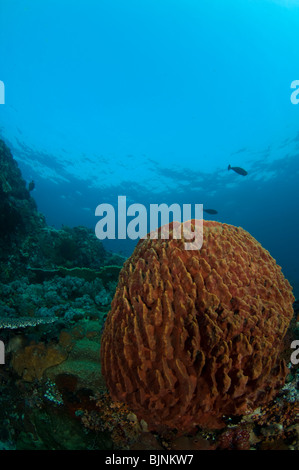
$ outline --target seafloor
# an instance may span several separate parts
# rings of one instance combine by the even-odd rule
[[[46,224],[45,219],[37,210],[35,202],[9,149],[0,140],[0,338],[5,346],[5,364],[0,364],[0,449],[63,449],[78,450],[82,449],[187,450],[287,450],[299,448],[298,430],[298,366],[288,363],[290,371],[285,385],[275,399],[266,406],[256,409],[251,415],[224,418],[226,425],[221,429],[208,431],[196,428],[192,434],[185,435],[176,430],[170,430],[161,434],[149,432],[146,421],[141,420],[124,404],[112,401],[101,376],[100,353],[101,334],[124,260],[122,256],[107,252],[91,230],[84,227],[54,229]],[[299,303],[295,302],[293,319],[287,335],[289,343],[298,337],[298,321]]]

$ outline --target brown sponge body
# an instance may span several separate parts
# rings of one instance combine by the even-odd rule
[[[294,300],[291,287],[273,258],[250,234],[241,228],[212,221],[203,221],[203,245],[200,250],[192,251],[184,250],[184,239],[171,239],[171,230],[169,240],[141,240],[121,271],[118,285],[105,326],[101,347],[102,372],[113,399],[126,402],[137,415],[148,423],[149,429],[157,430],[167,427],[189,432],[196,425],[208,428],[222,426],[222,416],[243,414],[270,400],[283,384],[287,371],[284,361],[280,357],[284,337],[293,313],[292,304]]]

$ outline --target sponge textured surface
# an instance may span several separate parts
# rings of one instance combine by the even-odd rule
[[[101,347],[102,372],[113,399],[126,402],[137,415],[145,420],[152,431],[167,427],[189,432],[196,425],[206,428],[222,427],[222,416],[243,414],[272,399],[284,382],[287,371],[284,361],[280,357],[283,339],[293,314],[292,304],[294,300],[291,287],[274,259],[250,234],[241,228],[212,221],[203,221],[203,245],[200,250],[190,251],[184,249],[184,239],[172,239],[170,230],[170,240],[141,240],[121,271],[118,285],[105,326]]]

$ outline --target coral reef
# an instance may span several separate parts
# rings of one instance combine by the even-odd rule
[[[70,377],[76,378],[72,389],[74,392],[81,389],[89,389],[91,394],[105,388],[104,382],[101,374],[100,357],[100,345],[101,327],[97,321],[91,321],[81,320],[72,328],[68,330],[64,330],[60,333],[58,346],[65,352],[67,358],[61,363],[48,369],[45,373],[45,377],[56,383],[63,378]]]
[[[5,344],[5,364],[0,366],[0,449],[77,449],[182,450],[299,449],[298,426],[298,366],[289,363],[290,373],[284,386],[275,399],[256,408],[252,413],[241,416],[224,416],[224,429],[207,430],[197,427],[183,434],[168,427],[159,433],[152,431],[141,413],[136,414],[132,407],[122,401],[114,401],[109,394],[101,373],[100,348],[103,329],[124,260],[122,256],[107,252],[91,230],[81,227],[56,229],[47,226],[43,216],[37,212],[35,203],[8,148],[0,140],[0,294],[0,321],[1,339]],[[206,374],[219,364],[222,355],[215,356],[217,360],[214,367],[211,358],[218,350],[213,343],[218,340],[223,341],[215,318],[216,312],[226,332],[229,355],[233,346],[239,351],[230,358],[232,367],[237,364],[246,365],[246,350],[229,336],[234,334],[233,325],[243,328],[244,305],[237,306],[237,290],[243,297],[242,285],[245,281],[241,272],[229,280],[235,283],[234,301],[227,304],[235,308],[233,320],[227,307],[214,311],[214,304],[220,296],[215,290],[212,273],[206,274],[207,265],[198,259],[190,270],[192,280],[199,262],[205,288],[203,301],[208,305],[207,312],[197,296],[194,304],[203,317],[196,314],[192,322],[193,291],[182,275],[181,260],[189,270],[190,264],[176,248],[163,257],[162,271],[167,273],[173,258],[178,257],[171,269],[171,281],[182,283],[182,289],[177,289],[170,304],[176,317],[162,317],[169,312],[162,291],[170,295],[173,289],[164,281],[157,285],[155,281],[159,266],[152,245],[145,262],[137,260],[136,253],[121,275],[122,282],[131,276],[128,272],[129,264],[139,263],[129,293],[123,301],[127,312],[130,298],[136,314],[135,327],[137,336],[127,330],[125,340],[136,341],[143,357],[152,359],[153,352],[148,348],[147,337],[153,330],[143,321],[145,309],[140,307],[145,300],[150,320],[155,311],[162,324],[155,326],[158,334],[166,333],[165,348],[193,347],[197,319],[202,336],[200,344],[211,352],[203,368]],[[268,289],[269,295],[265,312],[269,326],[274,323],[276,309],[281,310],[280,296],[275,289],[277,279]],[[286,362],[290,361],[290,342],[298,337],[298,302],[294,302],[295,315],[284,340],[286,350],[283,355]],[[256,305],[266,300],[255,298],[252,309],[246,311],[252,334],[256,334],[253,323],[257,321],[256,327],[265,328]],[[175,392],[189,390],[178,373],[174,387]],[[251,295],[261,287],[257,282],[257,272],[252,274]],[[270,331],[264,347],[272,340],[275,352],[280,338],[271,337]],[[121,356],[117,367],[126,367],[127,359]],[[228,270],[222,269],[223,282],[228,284]],[[215,378],[219,381],[226,370],[219,368]],[[154,376],[152,394],[160,390]],[[237,255],[228,252],[229,262],[236,261]],[[199,364],[202,358],[199,346],[195,364]],[[258,267],[259,276],[265,276],[260,266],[264,265],[263,259]],[[134,295],[143,283],[144,287],[139,297]],[[143,374],[148,372],[136,368],[130,372]],[[264,393],[265,383],[260,380],[260,392]],[[156,307],[161,293],[161,313]],[[256,342],[252,341],[251,348],[256,347],[260,339],[258,334]],[[216,337],[203,338],[214,330]],[[188,311],[188,319],[181,314],[184,308]],[[161,341],[153,336],[152,340],[157,341],[158,353]],[[281,334],[287,320],[282,317]],[[216,384],[209,382],[210,389],[215,390]],[[144,253],[141,243],[138,248],[140,254]],[[153,271],[146,267],[151,260]],[[250,306],[251,296],[244,298]],[[216,251],[214,246],[212,253],[206,255],[206,259]],[[191,366],[184,366],[189,373]],[[161,378],[157,372],[160,387]],[[168,364],[168,359],[160,365]]]
[[[125,258],[106,251],[91,229],[80,227],[56,229],[47,225],[43,216],[39,213],[15,160],[4,142],[0,140],[0,317],[1,340],[5,343],[5,364],[0,369],[0,392],[1,398],[0,419],[4,426],[0,434],[0,447],[7,448],[70,448],[75,445],[82,446],[94,445],[82,440],[82,432],[78,430],[79,423],[69,418],[69,411],[75,402],[80,405],[84,390],[90,394],[104,386],[101,374],[99,349],[101,331],[114,294],[120,269]],[[63,435],[63,426],[70,440],[60,437],[61,442],[57,442],[56,433],[58,427]],[[80,439],[72,438],[70,429],[77,429]],[[64,387],[72,381],[77,384],[72,391]],[[109,448],[109,437],[102,436],[106,444]],[[47,431],[45,423],[51,426]]]
[[[30,382],[36,379],[38,380],[42,378],[44,371],[48,368],[63,362],[66,358],[66,356],[63,351],[59,349],[56,345],[46,345],[42,343],[27,346],[23,349],[16,352],[13,357],[11,364],[16,373],[23,377],[24,380]]]
[[[95,404],[95,410],[83,411],[81,418],[83,425],[87,428],[98,432],[109,431],[113,442],[116,449],[122,449],[125,447],[129,447],[130,443],[135,442],[139,437],[139,435],[142,431],[142,423],[139,423],[137,417],[123,403],[111,401],[111,398],[106,394],[94,398]]]
[[[133,254],[125,263],[119,278],[119,282],[105,326],[101,349],[102,371],[113,399],[127,403],[139,417],[144,419],[152,430],[162,430],[165,426],[183,431],[191,431],[197,425],[208,428],[224,427],[223,415],[242,415],[251,411],[258,406],[269,402],[283,385],[287,372],[285,363],[281,356],[283,340],[293,314],[292,306],[294,299],[291,287],[273,258],[250,234],[241,228],[210,221],[204,221],[203,245],[201,249],[189,251],[184,249],[184,239],[173,239],[171,230],[169,240],[148,238],[139,242]]]
[[[0,138],[0,242],[0,249],[1,257],[6,255],[7,245],[11,246],[19,239],[23,240],[30,232],[32,228],[45,226],[45,220],[43,216],[37,212],[35,202],[27,188],[25,182],[22,178],[20,170],[9,149]]]
[[[9,149],[0,138],[0,282],[11,282],[17,278],[28,276],[28,269],[55,270],[59,268],[72,269],[84,268],[97,271],[108,265],[121,266],[125,260],[122,256],[110,253],[105,250],[102,243],[96,238],[93,230],[82,226],[72,228],[65,226],[58,230],[47,225],[44,216],[38,212],[36,204],[22,177],[20,170]]]

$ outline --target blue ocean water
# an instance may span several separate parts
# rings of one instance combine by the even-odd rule
[[[34,180],[35,188],[32,194],[48,223],[60,229],[61,225],[96,227],[95,208],[102,203],[117,204],[118,195],[126,195],[129,204],[201,204],[218,212],[204,217],[243,227],[247,230],[266,248],[282,267],[283,272],[293,286],[296,299],[299,293],[298,248],[299,105],[291,102],[292,82],[299,79],[298,25],[299,19],[299,1],[241,0],[171,0],[101,0],[55,0],[39,2],[35,0],[0,0],[0,79],[5,86],[5,104],[0,105],[0,136],[11,149],[27,182]],[[106,240],[108,249],[130,255],[136,242],[131,240]],[[228,164],[246,169],[249,175],[243,176],[228,170]]]

